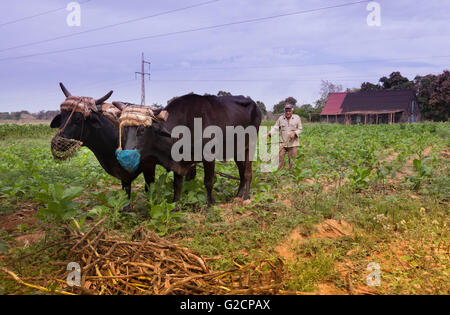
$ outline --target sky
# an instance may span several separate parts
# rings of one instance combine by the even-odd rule
[[[222,90],[264,102],[268,108],[289,96],[295,97],[299,104],[314,103],[319,97],[321,80],[327,80],[347,88],[359,87],[365,81],[376,83],[380,77],[398,71],[412,80],[416,75],[437,74],[450,67],[450,0],[413,1],[409,0],[379,0],[380,14],[380,25],[368,25],[367,18],[373,11],[367,9],[368,2],[336,7],[359,1],[355,0],[163,0],[89,0],[80,0],[80,26],[68,26],[67,19],[71,11],[66,10],[69,0],[19,0],[0,1],[0,112],[56,110],[65,99],[57,83],[63,82],[72,95],[100,98],[110,90],[115,90],[110,100],[141,103],[141,81],[134,73],[141,70],[141,53],[150,64],[151,77],[146,79],[146,104],[166,104],[169,99],[192,92],[214,94]],[[130,23],[122,22],[157,15]],[[234,23],[260,18],[252,23]],[[280,16],[276,18],[260,19],[272,16]]]

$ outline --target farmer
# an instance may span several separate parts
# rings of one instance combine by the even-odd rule
[[[293,107],[290,103],[285,106],[285,111],[284,115],[280,116],[275,125],[267,135],[270,138],[275,131],[280,131],[280,140],[279,157],[279,161],[278,170],[283,168],[286,152],[288,153],[289,169],[295,163],[295,159],[297,155],[299,144],[299,137],[302,130],[302,125],[300,116],[293,114]]]

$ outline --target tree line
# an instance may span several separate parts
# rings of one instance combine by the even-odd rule
[[[23,111],[14,112],[8,113],[10,112],[0,112],[0,120],[15,120],[26,119],[47,120],[51,120],[61,112],[59,111],[52,110],[46,111],[42,110],[37,113],[31,113],[25,110],[21,110]]]
[[[415,91],[418,99],[418,103],[422,116],[424,120],[441,121],[448,121],[450,114],[450,70],[445,70],[439,75],[430,74],[423,76],[417,76],[412,80],[402,76],[400,72],[393,72],[388,76],[384,76],[379,79],[377,83],[363,82],[359,88],[346,88],[345,92],[411,89]],[[314,104],[305,104],[299,105],[297,99],[291,96],[284,99],[274,105],[272,113],[277,115],[283,113],[286,104],[291,104],[294,108],[294,113],[300,116],[307,121],[320,121],[320,114],[324,107],[328,99],[330,93],[344,92],[343,86],[331,82],[327,80],[322,80],[320,89],[319,98]],[[42,111],[32,114],[27,111],[21,111],[10,113],[0,113],[0,119],[20,120],[24,115],[29,117],[31,116],[38,120],[52,120],[60,111]],[[265,117],[271,112],[268,111],[264,102],[257,100],[256,103]],[[232,93],[220,90],[216,96],[231,96]],[[167,104],[179,97],[176,96],[167,101]],[[163,106],[158,104],[152,104],[154,105]],[[203,94],[206,96],[211,94]]]
[[[445,70],[439,75],[430,74],[423,76],[417,76],[412,80],[402,76],[400,72],[393,72],[387,77],[381,77],[377,84],[373,84],[369,82],[364,82],[361,86],[361,90],[365,91],[382,90],[391,90],[410,89],[414,90],[417,96],[419,106],[423,119],[435,121],[448,121],[450,114],[450,71]]]

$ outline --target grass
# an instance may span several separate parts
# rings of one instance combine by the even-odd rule
[[[197,178],[183,186],[180,216],[152,221],[149,204],[155,204],[144,191],[144,182],[141,175],[133,184],[133,205],[136,213],[124,214],[116,211],[123,201],[119,181],[106,174],[88,149],[83,149],[72,159],[64,163],[54,161],[49,150],[49,142],[52,132],[47,126],[0,126],[0,177],[0,230],[2,225],[1,215],[11,215],[25,208],[37,210],[48,208],[48,202],[39,197],[53,185],[59,185],[64,189],[83,187],[83,193],[75,199],[77,206],[75,217],[87,227],[97,220],[96,212],[109,215],[107,226],[109,232],[129,237],[136,227],[146,226],[211,258],[210,266],[215,269],[225,269],[263,258],[281,257],[285,262],[285,290],[326,293],[431,294],[449,294],[448,276],[449,256],[449,139],[450,123],[425,123],[411,125],[345,126],[341,125],[305,124],[296,164],[293,169],[267,173],[259,172],[260,161],[255,163],[252,187],[252,202],[248,204],[233,200],[238,183],[218,176],[214,188],[217,204],[210,209],[206,208],[202,169],[198,168]],[[10,249],[0,264],[8,264],[20,255],[34,253],[33,259],[20,260],[11,267],[25,277],[35,277],[55,270],[50,263],[65,255],[62,246],[55,256],[54,251],[39,252],[46,244],[60,237],[56,221],[40,219],[27,226],[20,226],[12,231],[0,233],[0,250],[5,243]],[[167,216],[171,197],[172,175],[157,167],[158,182],[153,191]],[[317,229],[325,220],[346,221],[353,227],[353,233],[342,237],[317,237]],[[16,240],[18,236],[31,234],[39,230],[46,231],[46,238],[24,249]],[[381,286],[367,287],[368,265],[373,261],[381,266]],[[34,292],[20,287],[0,274],[0,293]],[[236,167],[230,163],[216,163],[219,171],[236,175]],[[284,258],[278,247],[290,242],[290,257]],[[291,242],[292,231],[301,231],[301,241]]]

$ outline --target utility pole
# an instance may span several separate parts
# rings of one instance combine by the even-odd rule
[[[144,53],[142,53],[142,57],[141,72],[135,72],[135,78],[138,74],[141,75],[141,105],[145,105],[145,76],[148,75],[150,81],[150,67],[151,63],[144,60]],[[149,71],[147,74],[145,71],[145,64],[148,64],[149,66]]]

